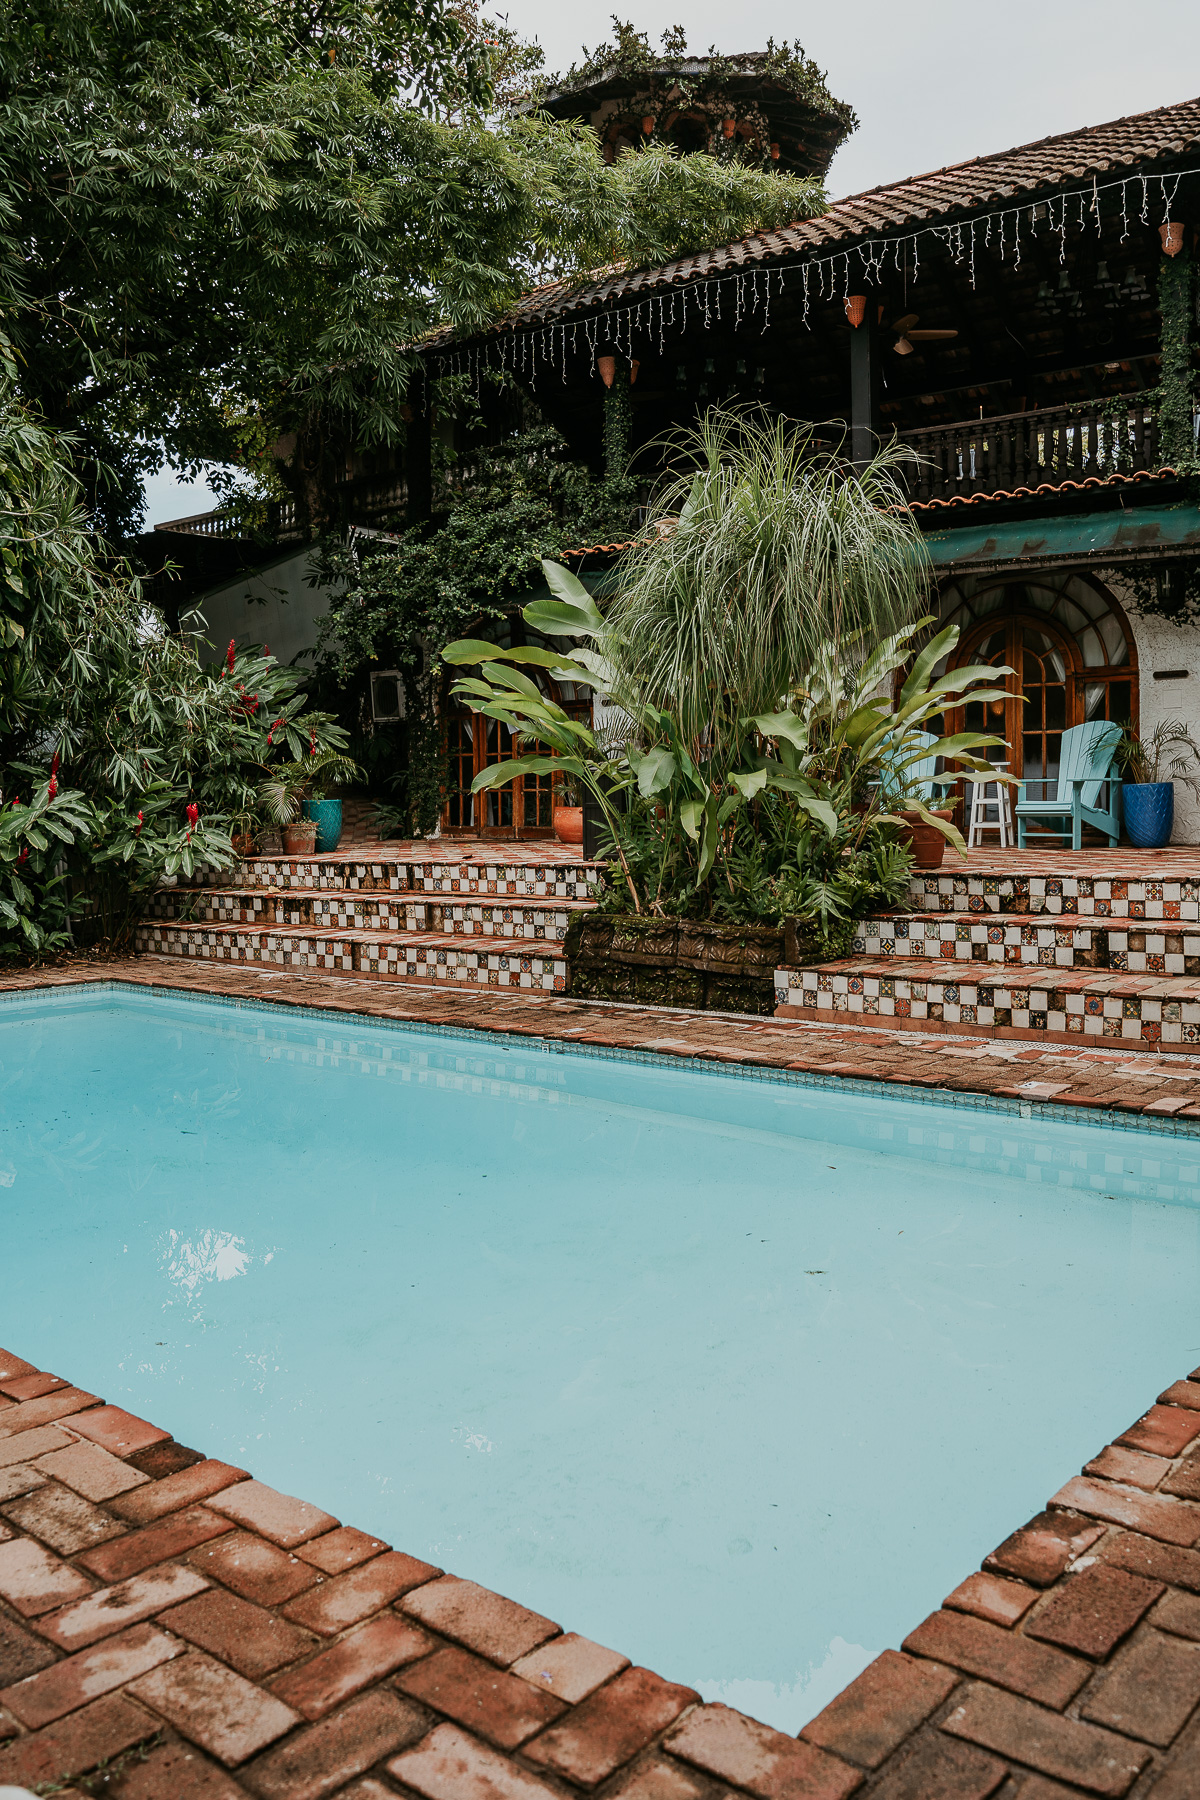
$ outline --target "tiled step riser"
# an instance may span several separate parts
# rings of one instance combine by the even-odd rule
[[[897,1026],[980,1035],[1000,1034],[1074,1043],[1090,1038],[1182,1049],[1200,1044],[1200,993],[1193,999],[1170,999],[1087,992],[1078,979],[1072,988],[982,982],[977,976],[950,981],[933,977],[856,974],[823,970],[780,969],[776,973],[777,1016],[848,1024],[876,1020]]]
[[[242,864],[236,873],[237,888],[302,891],[309,894],[342,890],[452,896],[465,895],[572,900],[588,900],[599,871],[596,865],[524,862],[464,863],[406,859],[402,860],[317,862],[304,859],[286,860],[257,859]]]
[[[573,910],[587,902],[510,905],[420,900],[402,895],[365,894],[358,896],[291,893],[275,894],[215,890],[197,893],[167,889],[153,897],[149,909],[150,919],[199,924],[311,927],[319,931],[345,930],[447,932],[457,935],[555,942],[564,940]]]
[[[1119,928],[1079,918],[1053,923],[1045,919],[997,922],[890,917],[864,920],[853,951],[868,957],[1081,969],[1092,968],[1175,975],[1200,975],[1200,927],[1159,930],[1131,929],[1127,920]]]
[[[207,931],[201,926],[145,925],[138,927],[135,947],[145,953],[285,969],[294,972],[333,973],[385,980],[522,988],[562,992],[567,986],[567,964],[560,956],[514,947],[511,952],[497,948],[493,939],[488,948],[455,948],[427,946],[398,939],[388,943],[364,943],[353,938],[315,932],[310,936],[297,933]]]
[[[1200,855],[1196,875],[1159,881],[1112,876],[1040,876],[1016,874],[957,873],[949,866],[937,872],[914,871],[909,885],[908,908],[915,913],[950,912],[1069,914],[1189,921],[1200,921]]]

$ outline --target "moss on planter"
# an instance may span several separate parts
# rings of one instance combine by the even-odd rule
[[[704,1009],[770,1014],[774,1007],[773,971],[784,959],[784,933],[781,928],[719,925],[710,922],[639,917],[634,915],[586,913],[572,919],[564,947],[570,970],[569,991],[575,996]]]

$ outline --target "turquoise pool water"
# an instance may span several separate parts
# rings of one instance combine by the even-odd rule
[[[60,993],[0,1002],[0,1343],[418,1555],[501,1590],[657,1670],[793,1731],[885,1645],[895,1645],[992,1547],[1199,1356],[1197,1139],[1038,1121],[807,1086],[128,991]]]

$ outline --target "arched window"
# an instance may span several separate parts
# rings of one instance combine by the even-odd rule
[[[988,752],[993,761],[1007,761],[1011,773],[1033,780],[1051,778],[1057,773],[1062,731],[1092,719],[1104,718],[1136,725],[1138,703],[1136,649],[1128,620],[1113,596],[1092,576],[1043,571],[1027,574],[965,576],[949,581],[942,591],[938,626],[959,625],[959,643],[937,671],[979,662],[1011,667],[1016,673],[1006,678],[1009,700],[967,704],[946,715],[947,730],[986,730],[1003,736],[1008,749]]]

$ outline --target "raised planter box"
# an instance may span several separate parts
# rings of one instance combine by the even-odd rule
[[[774,1011],[774,970],[785,953],[785,933],[782,928],[720,925],[707,922],[594,913],[577,916],[569,926],[564,947],[570,969],[569,992],[576,997],[765,1014]]]

